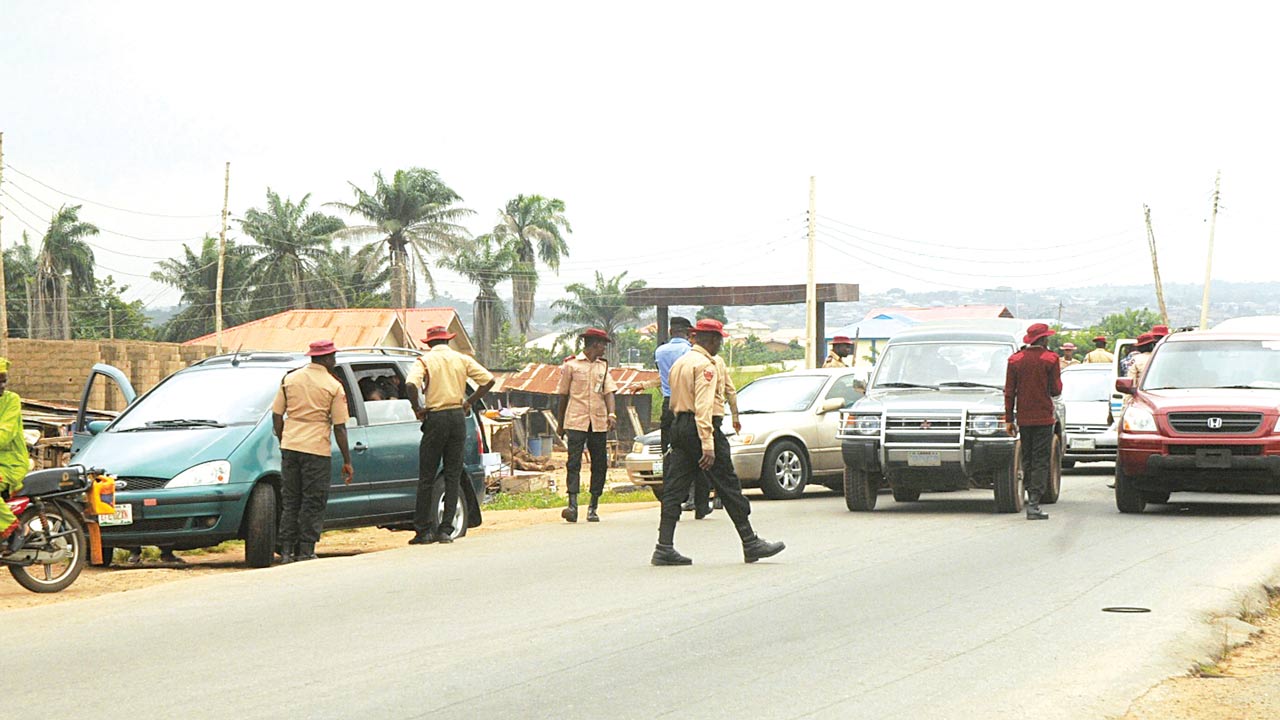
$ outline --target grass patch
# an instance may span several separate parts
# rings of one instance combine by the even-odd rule
[[[768,369],[756,371],[741,371],[730,369],[730,375],[736,388],[740,389],[753,380],[770,375],[777,374],[783,372],[780,368],[768,368]]]
[[[567,506],[567,497],[546,490],[521,493],[497,493],[483,508],[487,510],[520,510],[558,508]],[[622,493],[607,491],[600,497],[600,504],[611,504],[645,502],[653,502],[655,498],[651,490],[644,489]],[[579,498],[581,507],[585,507],[589,501],[589,494],[583,492]]]
[[[215,546],[182,551],[184,555],[194,555],[217,554],[230,552],[244,548],[244,540],[235,539],[222,542]]]

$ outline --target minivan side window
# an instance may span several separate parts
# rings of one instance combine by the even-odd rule
[[[394,362],[351,363],[350,369],[358,388],[358,401],[365,410],[366,423],[371,426],[398,423],[409,423],[417,421],[412,407],[404,392],[404,375],[401,366]]]

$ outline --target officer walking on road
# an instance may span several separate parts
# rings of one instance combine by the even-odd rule
[[[856,359],[847,363],[845,359],[852,356],[854,352],[854,341],[846,336],[835,336],[832,340],[832,347],[822,367],[825,368],[847,368],[856,363]]]
[[[677,360],[693,348],[688,338],[692,325],[688,319],[678,316],[671,318],[669,325],[670,340],[655,350],[655,362],[659,373],[660,385],[663,398],[660,426],[660,442],[661,456],[666,463],[670,444],[670,431],[674,415],[670,409],[670,396],[669,373],[672,366]],[[703,474],[696,477],[690,496],[681,509],[686,510],[696,509],[696,518],[701,519],[710,511],[707,507],[710,494],[709,480]]]
[[[1084,363],[1103,363],[1110,364],[1114,362],[1114,355],[1107,350],[1107,337],[1100,335],[1094,338],[1095,349],[1091,351],[1085,356]]]
[[[559,400],[557,420],[561,437],[567,436],[568,458],[566,469],[566,483],[568,491],[568,507],[562,511],[562,519],[575,524],[578,516],[578,499],[583,450],[588,450],[591,459],[590,500],[587,518],[588,522],[599,522],[598,501],[604,490],[608,467],[607,435],[616,425],[614,398],[616,386],[604,356],[611,339],[605,331],[590,327],[580,335],[583,345],[582,352],[566,359],[562,366],[558,388]]]
[[[670,372],[671,404],[675,417],[672,429],[671,467],[666,471],[658,542],[651,559],[653,565],[692,565],[692,560],[674,549],[674,534],[681,512],[681,505],[696,474],[708,470],[717,494],[734,523],[743,544],[744,560],[749,563],[778,554],[786,547],[782,542],[769,542],[756,535],[749,521],[750,507],[733,468],[727,439],[714,422],[721,371],[713,359],[727,334],[718,320],[702,319],[694,326],[695,348],[676,362]]]
[[[428,329],[424,342],[430,349],[414,362],[406,380],[405,389],[409,400],[422,420],[422,438],[419,449],[419,473],[414,518],[415,535],[408,544],[452,543],[453,526],[464,470],[464,443],[468,441],[465,418],[474,406],[494,385],[494,376],[471,356],[453,350],[448,343],[456,336],[441,325]],[[437,523],[436,510],[432,503],[432,489],[438,472],[442,472],[444,480],[444,509]],[[477,384],[475,392],[467,396],[467,379]]]
[[[1020,432],[1022,467],[1027,497],[1026,516],[1028,520],[1041,520],[1049,518],[1040,508],[1040,501],[1048,481],[1051,463],[1057,460],[1053,455],[1053,442],[1056,419],[1054,399],[1062,393],[1059,359],[1047,346],[1047,339],[1056,332],[1041,322],[1030,326],[1023,342],[1027,347],[1011,356],[1008,361],[1005,388],[1005,414],[1006,430],[1012,437]]]
[[[345,388],[332,374],[336,358],[336,347],[331,340],[311,342],[307,355],[312,359],[309,365],[285,375],[273,404],[273,431],[280,444],[282,456],[282,511],[278,538],[282,563],[315,559],[315,546],[321,536],[330,483],[332,454],[330,440],[331,433],[343,457],[342,478],[349,485],[353,478],[346,424],[349,416]]]

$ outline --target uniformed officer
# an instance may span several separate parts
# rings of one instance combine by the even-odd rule
[[[1005,386],[1005,420],[1007,434],[1020,436],[1022,467],[1027,499],[1026,514],[1027,520],[1042,520],[1049,517],[1041,511],[1039,503],[1049,480],[1050,464],[1058,461],[1053,455],[1054,428],[1057,421],[1054,398],[1059,397],[1062,391],[1059,358],[1047,346],[1047,338],[1057,333],[1045,324],[1037,323],[1029,327],[1023,342],[1027,346],[1008,358]]]
[[[1074,357],[1077,348],[1074,343],[1067,342],[1061,346],[1062,351],[1062,355],[1059,360],[1060,364],[1060,369],[1064,369],[1072,365],[1080,364],[1080,360]]]
[[[1160,338],[1149,331],[1139,336],[1135,349],[1137,355],[1127,369],[1126,376],[1134,379],[1135,388],[1140,386],[1145,371],[1150,361],[1152,351]]]
[[[1110,364],[1114,362],[1114,355],[1107,350],[1107,337],[1100,335],[1094,338],[1095,349],[1091,351],[1085,356],[1084,363],[1105,363]]]
[[[336,346],[329,340],[311,342],[307,355],[312,358],[310,364],[285,376],[273,404],[273,430],[280,444],[282,456],[282,510],[279,533],[281,563],[315,559],[315,546],[322,532],[331,474],[331,455],[330,434],[334,437],[343,457],[342,478],[349,485],[353,477],[346,425],[349,416],[346,396],[343,386],[332,374],[336,358]]]
[[[453,350],[448,343],[456,336],[441,325],[429,328],[423,341],[430,349],[413,362],[404,387],[409,400],[422,420],[419,453],[419,473],[414,518],[415,535],[408,544],[451,543],[458,498],[464,473],[464,445],[468,440],[465,417],[471,409],[494,385],[494,376],[471,356]],[[432,503],[432,488],[438,473],[444,477],[444,510],[437,523],[436,510]],[[468,377],[478,388],[467,396]]]
[[[676,362],[671,371],[672,408],[676,416],[672,428],[671,467],[666,471],[658,542],[651,559],[653,565],[690,565],[693,561],[674,549],[674,534],[681,512],[681,505],[696,474],[708,470],[718,496],[735,525],[743,544],[744,560],[749,563],[775,555],[786,547],[782,542],[769,542],[756,535],[749,521],[750,507],[733,468],[727,439],[714,423],[715,407],[722,372],[713,359],[727,334],[718,320],[702,319],[694,326],[695,348]]]
[[[566,484],[568,491],[568,504],[561,516],[570,523],[576,523],[578,514],[578,499],[583,450],[589,451],[591,459],[590,501],[587,518],[588,522],[598,522],[598,501],[604,490],[608,467],[607,435],[616,425],[614,397],[616,386],[604,356],[611,339],[605,331],[590,327],[579,336],[584,346],[581,352],[566,359],[561,368],[557,392],[560,397],[557,413],[560,437],[567,437],[568,459],[566,467]]]
[[[854,341],[846,336],[836,336],[831,340],[832,344],[831,349],[823,365],[823,368],[847,368],[856,363],[856,358],[854,361],[846,362],[845,358],[852,356],[854,352]]]
[[[660,423],[660,441],[661,457],[666,458],[670,445],[669,439],[671,426],[674,416],[670,409],[670,396],[669,375],[670,369],[677,360],[693,348],[688,338],[692,324],[687,318],[677,316],[670,319],[669,326],[670,340],[655,349],[655,361],[659,374],[661,392],[663,396],[662,411]],[[708,505],[710,494],[709,480],[702,474],[696,477],[689,499],[682,507],[685,510],[696,510],[696,517],[700,519],[710,512]]]

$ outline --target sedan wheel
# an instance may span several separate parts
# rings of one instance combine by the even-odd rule
[[[788,499],[799,497],[803,492],[809,477],[809,464],[807,456],[803,449],[794,441],[784,440],[773,445],[766,454],[761,475],[761,488],[767,498],[774,499]]]

